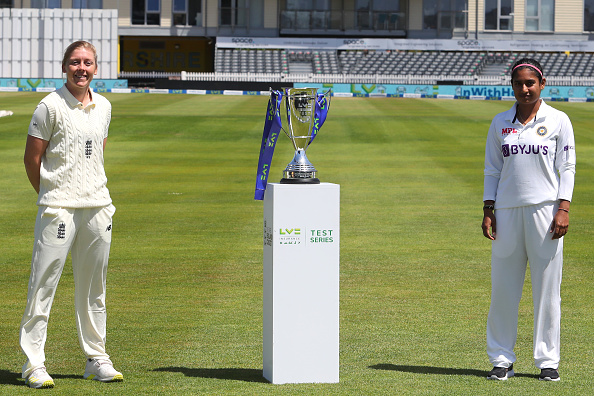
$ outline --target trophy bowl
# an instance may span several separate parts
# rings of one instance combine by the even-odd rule
[[[282,128],[291,141],[295,150],[293,160],[288,164],[283,173],[283,177],[280,182],[282,184],[319,184],[320,180],[317,177],[317,171],[307,158],[306,151],[315,136],[311,136],[314,128],[316,104],[318,97],[317,92],[317,88],[285,88],[284,101],[285,99],[286,128]]]

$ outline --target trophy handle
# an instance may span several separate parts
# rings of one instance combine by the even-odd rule
[[[326,98],[328,109],[329,110],[331,102],[332,94],[332,89],[330,88],[322,95]]]

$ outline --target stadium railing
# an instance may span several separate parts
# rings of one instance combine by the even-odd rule
[[[134,72],[130,72],[122,71],[118,73],[118,77],[123,79],[128,78],[163,78],[180,79],[182,73],[176,72],[162,72],[152,71]]]
[[[213,72],[207,73],[185,72],[177,73],[155,72],[121,72],[118,78],[148,78],[190,81],[225,81],[248,82],[287,82],[310,83],[361,84],[399,84],[422,85],[428,84],[435,85],[441,84],[472,85],[501,85],[505,86],[510,84],[510,76],[428,75],[396,75],[374,74],[319,74],[315,73],[303,74],[271,73],[227,73]],[[554,76],[548,76],[546,85],[563,86],[594,86],[594,77]]]
[[[246,81],[269,82],[323,83],[346,84],[356,83],[365,84],[437,84],[442,81],[452,81],[461,82],[466,85],[475,83],[475,78],[472,76],[434,75],[394,75],[372,74],[320,74],[316,73],[298,74],[276,73],[197,73],[183,72],[179,75],[182,81],[235,81],[242,82]]]

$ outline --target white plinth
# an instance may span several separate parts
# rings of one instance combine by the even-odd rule
[[[263,376],[274,384],[291,383],[335,383],[339,381],[339,255],[340,185],[325,183],[315,185],[296,185],[272,183],[267,186],[264,201],[264,267]]]

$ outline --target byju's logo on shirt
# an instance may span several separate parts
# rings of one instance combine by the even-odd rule
[[[503,144],[502,147],[502,151],[503,157],[508,157],[512,155],[524,154],[525,155],[542,153],[544,155],[548,155],[548,146],[544,145],[515,145]]]

